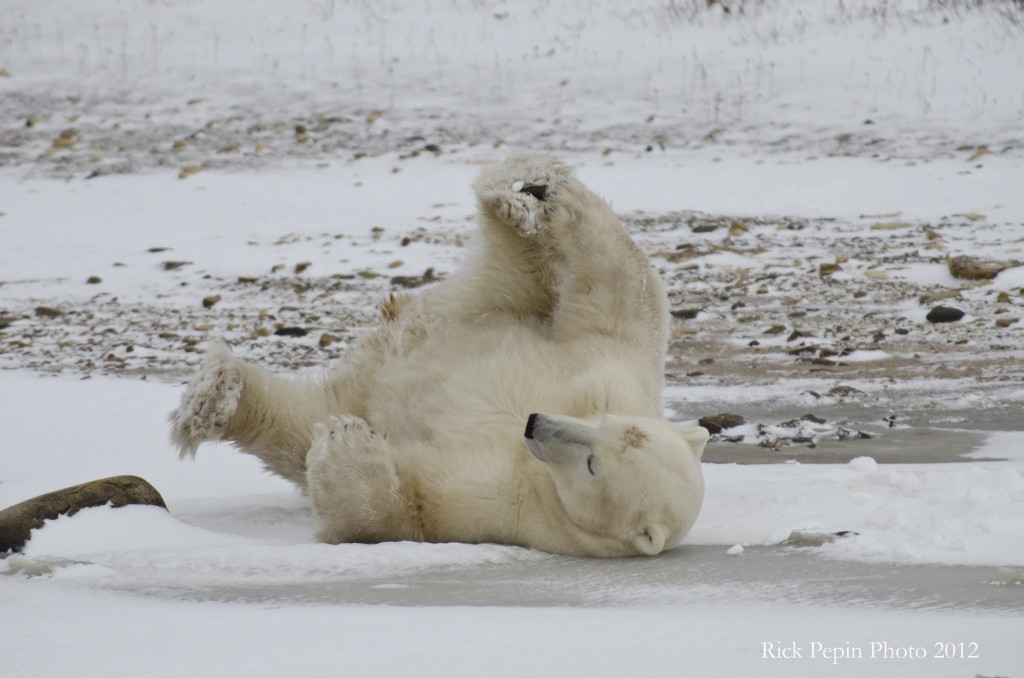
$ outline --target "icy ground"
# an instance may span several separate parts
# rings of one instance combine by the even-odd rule
[[[103,675],[129,667],[140,675],[648,675],[1020,676],[1024,662],[1024,418],[1024,227],[1024,17],[1018,3],[945,0],[822,2],[703,2],[358,2],[7,0],[0,22],[0,507],[64,486],[115,474],[140,474],[162,491],[170,509],[91,509],[37,531],[23,553],[0,561],[4,676]],[[225,446],[205,447],[195,463],[179,464],[166,439],[166,418],[208,338],[225,338],[241,355],[282,370],[315,369],[346,351],[388,290],[426,284],[455,270],[473,225],[471,182],[481,166],[516,150],[554,150],[614,205],[669,284],[674,315],[665,412],[680,422],[729,411],[747,422],[716,437],[705,457],[708,501],[684,546],[653,560],[584,561],[500,546],[395,544],[317,545],[306,500]],[[963,254],[1009,266],[991,281],[953,278],[946,260]],[[957,323],[932,324],[924,316],[938,304],[966,312]],[[837,532],[856,532],[818,547],[805,544]],[[811,538],[784,545],[795,529]]]

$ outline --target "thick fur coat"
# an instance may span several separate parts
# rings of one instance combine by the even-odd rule
[[[330,543],[400,540],[486,542],[523,545],[562,554],[605,556],[655,554],[678,543],[694,523],[704,495],[700,459],[708,435],[703,428],[683,428],[663,419],[662,388],[668,312],[663,285],[608,204],[580,183],[565,164],[546,156],[517,156],[483,171],[475,186],[480,214],[474,248],[459,272],[411,297],[392,297],[382,304],[380,325],[363,336],[338,365],[318,376],[278,376],[233,356],[225,346],[214,345],[171,416],[172,438],[186,456],[206,440],[229,440],[277,473],[307,490],[320,525],[319,538]]]

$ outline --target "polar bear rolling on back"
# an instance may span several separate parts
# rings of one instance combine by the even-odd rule
[[[607,203],[583,186],[565,164],[545,156],[517,156],[483,171],[475,186],[480,215],[474,248],[459,272],[411,297],[392,297],[381,306],[381,324],[361,338],[340,364],[319,376],[281,377],[235,357],[222,345],[214,345],[171,416],[172,438],[183,456],[192,455],[203,440],[228,440],[307,492],[320,526],[318,538],[329,543],[403,540],[516,544],[562,554],[608,557],[658,553],[677,544],[695,522],[705,491],[699,462],[708,436],[704,428],[683,428],[663,418],[662,395],[668,302],[660,280]]]

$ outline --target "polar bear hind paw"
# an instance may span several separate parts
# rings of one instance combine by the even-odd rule
[[[330,426],[326,428],[330,439],[338,442],[352,450],[363,449],[372,444],[377,436],[366,421],[358,417],[350,415],[331,416]]]
[[[170,418],[172,425],[172,441],[179,448],[180,457],[194,456],[201,442],[222,439],[227,424],[237,409],[243,386],[243,378],[236,359],[225,345],[217,343],[211,346],[207,353],[203,368],[193,377],[183,395],[178,409],[171,413]]]
[[[316,424],[313,442],[307,458],[307,484],[314,512],[320,524],[317,538],[328,543],[383,540],[381,529],[392,523],[399,487],[399,479],[384,438],[373,432],[364,420],[348,415],[331,418],[327,424]]]
[[[325,471],[330,475],[349,475],[360,468],[389,462],[385,441],[372,430],[367,422],[359,417],[349,415],[331,416],[326,424],[316,424],[313,442],[307,458],[307,466],[311,476],[322,475]]]

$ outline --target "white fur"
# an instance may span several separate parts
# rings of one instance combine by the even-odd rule
[[[547,156],[517,156],[484,171],[475,185],[481,220],[474,250],[460,272],[410,298],[393,298],[382,305],[382,323],[352,348],[343,362],[319,378],[278,376],[233,357],[224,346],[214,346],[172,417],[172,438],[184,454],[193,454],[203,440],[226,439],[259,458],[271,470],[307,489],[321,526],[319,537],[328,542],[402,540],[492,542],[523,545],[564,554],[603,556],[654,554],[677,543],[695,522],[704,493],[699,461],[708,435],[703,428],[681,428],[663,419],[661,398],[668,304],[660,281],[607,204],[577,181],[568,167]],[[539,413],[524,438],[530,413]]]

